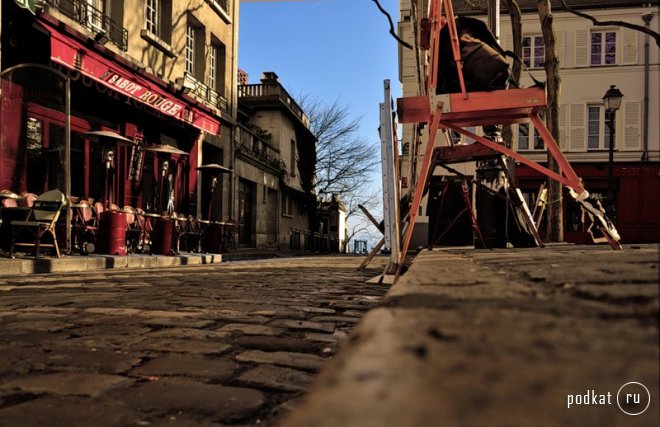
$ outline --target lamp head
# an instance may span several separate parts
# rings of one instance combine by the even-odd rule
[[[623,96],[622,92],[612,84],[603,97],[604,104],[606,111],[612,112],[618,110],[620,106]]]

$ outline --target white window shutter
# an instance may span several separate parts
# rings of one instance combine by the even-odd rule
[[[624,102],[623,115],[623,150],[639,150],[641,145],[641,102]]]
[[[513,51],[514,48],[513,43],[513,38],[512,34],[504,34],[502,38],[500,39],[500,43],[503,49]]]
[[[638,65],[638,32],[632,29],[622,28],[622,44],[621,42],[622,49],[621,56],[623,65]]]
[[[589,31],[584,29],[578,29],[575,33],[575,67],[585,67],[589,66],[589,54],[590,46]]]
[[[560,104],[558,113],[559,135],[559,141],[557,141],[559,146],[562,151],[566,151],[568,146],[567,141],[567,123],[566,118],[568,111],[568,105],[564,104]]]
[[[559,68],[565,68],[566,63],[565,62],[565,56],[564,58],[565,50],[565,32],[561,31],[560,32],[556,32],[555,37],[556,44],[557,50],[557,56],[559,63]]]
[[[574,152],[586,152],[585,117],[585,104],[571,104],[569,111],[569,151]]]

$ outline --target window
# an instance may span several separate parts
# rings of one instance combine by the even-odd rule
[[[205,56],[205,28],[190,15],[186,28],[185,51],[184,49],[185,70],[188,75],[199,82],[204,82]],[[206,87],[204,86],[203,91],[195,94],[206,99]]]
[[[523,36],[523,48],[523,61],[524,65],[529,68],[541,68],[544,66],[545,58],[545,48],[543,38],[542,36]]]
[[[591,33],[591,65],[612,65],[616,64],[616,32],[612,31],[600,31]]]
[[[225,95],[225,59],[226,53],[225,46],[221,43],[215,40],[214,39],[209,49],[208,78],[208,86],[223,96]]]
[[[160,4],[160,0],[146,0],[146,14],[145,18],[146,22],[146,29],[155,35],[159,35],[160,31],[159,20]]]
[[[293,201],[291,197],[288,193],[284,192],[282,194],[282,215],[285,216],[293,216]]]
[[[208,85],[211,89],[216,90],[217,78],[216,74],[217,66],[217,58],[218,54],[216,45],[210,45],[209,52]]]
[[[195,28],[191,25],[187,25],[186,38],[185,61],[185,69],[187,73],[194,75],[195,67],[194,55],[195,39]]]
[[[172,0],[146,0],[145,13],[145,30],[148,34],[146,35],[142,34],[142,37],[147,39],[149,42],[157,44],[163,42],[170,43],[171,39],[171,33],[172,23],[171,19],[172,11]],[[171,49],[168,45],[167,49]]]
[[[610,134],[609,127],[605,123],[605,118],[604,107],[600,105],[588,105],[587,109],[588,113],[587,124],[588,131],[587,140],[587,150],[600,150],[609,149]]]
[[[296,175],[296,142],[293,140],[291,140],[290,151],[290,166],[291,170],[290,175],[293,177],[297,176]]]
[[[533,124],[526,123],[522,123],[518,125],[518,151],[541,150],[545,149],[544,143],[534,128]],[[530,141],[530,135],[532,135],[532,141]]]
[[[105,0],[87,0],[81,5],[85,10],[85,21],[87,25],[93,30],[98,31],[103,31],[104,29],[103,21],[105,10]]]

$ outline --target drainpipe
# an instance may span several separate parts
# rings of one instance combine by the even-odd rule
[[[229,188],[229,218],[237,221],[238,217],[237,212],[237,207],[234,206],[235,202],[236,185],[236,155],[235,150],[240,136],[237,122],[238,84],[237,76],[238,74],[238,63],[237,59],[238,53],[239,17],[240,0],[232,2],[232,23],[233,27],[232,48],[232,56],[231,100],[230,113],[235,124],[232,128],[230,143],[231,172],[229,176],[230,183]]]
[[[644,55],[644,94],[643,117],[643,149],[641,161],[649,161],[648,148],[649,118],[649,75],[650,71],[649,56],[649,50],[650,38],[649,34],[645,34]],[[651,13],[641,15],[646,27],[650,29],[650,23],[653,17]]]

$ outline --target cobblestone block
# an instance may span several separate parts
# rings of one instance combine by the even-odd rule
[[[215,360],[194,358],[186,356],[165,356],[153,359],[132,370],[130,374],[144,376],[183,376],[198,377],[202,378],[206,381],[212,382],[223,381],[229,379],[239,366],[230,360],[218,359]]]
[[[303,353],[285,352],[267,352],[256,350],[252,350],[241,353],[236,356],[236,360],[243,362],[263,363],[296,368],[312,371],[316,371],[328,360],[318,356]]]
[[[204,415],[207,419],[221,421],[240,419],[255,414],[264,403],[264,396],[262,392],[253,389],[200,383],[188,380],[172,379],[162,379],[139,384],[124,391],[117,397],[136,409],[143,411],[153,411],[157,413],[170,413],[180,411],[182,415],[199,414]]]
[[[239,383],[247,386],[259,388],[274,389],[293,392],[297,392],[306,391],[313,379],[313,376],[307,373],[288,368],[266,365],[260,365],[241,374],[238,378]]]
[[[114,388],[129,386],[134,381],[125,377],[113,375],[81,373],[67,372],[50,374],[34,375],[30,377],[17,379],[0,384],[0,388],[7,390],[15,389],[27,392],[38,393],[46,393],[62,395],[71,395],[98,396]]]
[[[290,329],[303,330],[331,333],[335,331],[335,325],[330,323],[324,323],[300,320],[278,319],[270,322],[269,325],[282,327]]]
[[[224,333],[239,333],[247,335],[253,335],[274,336],[281,335],[284,331],[284,329],[261,325],[245,324],[228,324],[216,330],[219,332]]]

